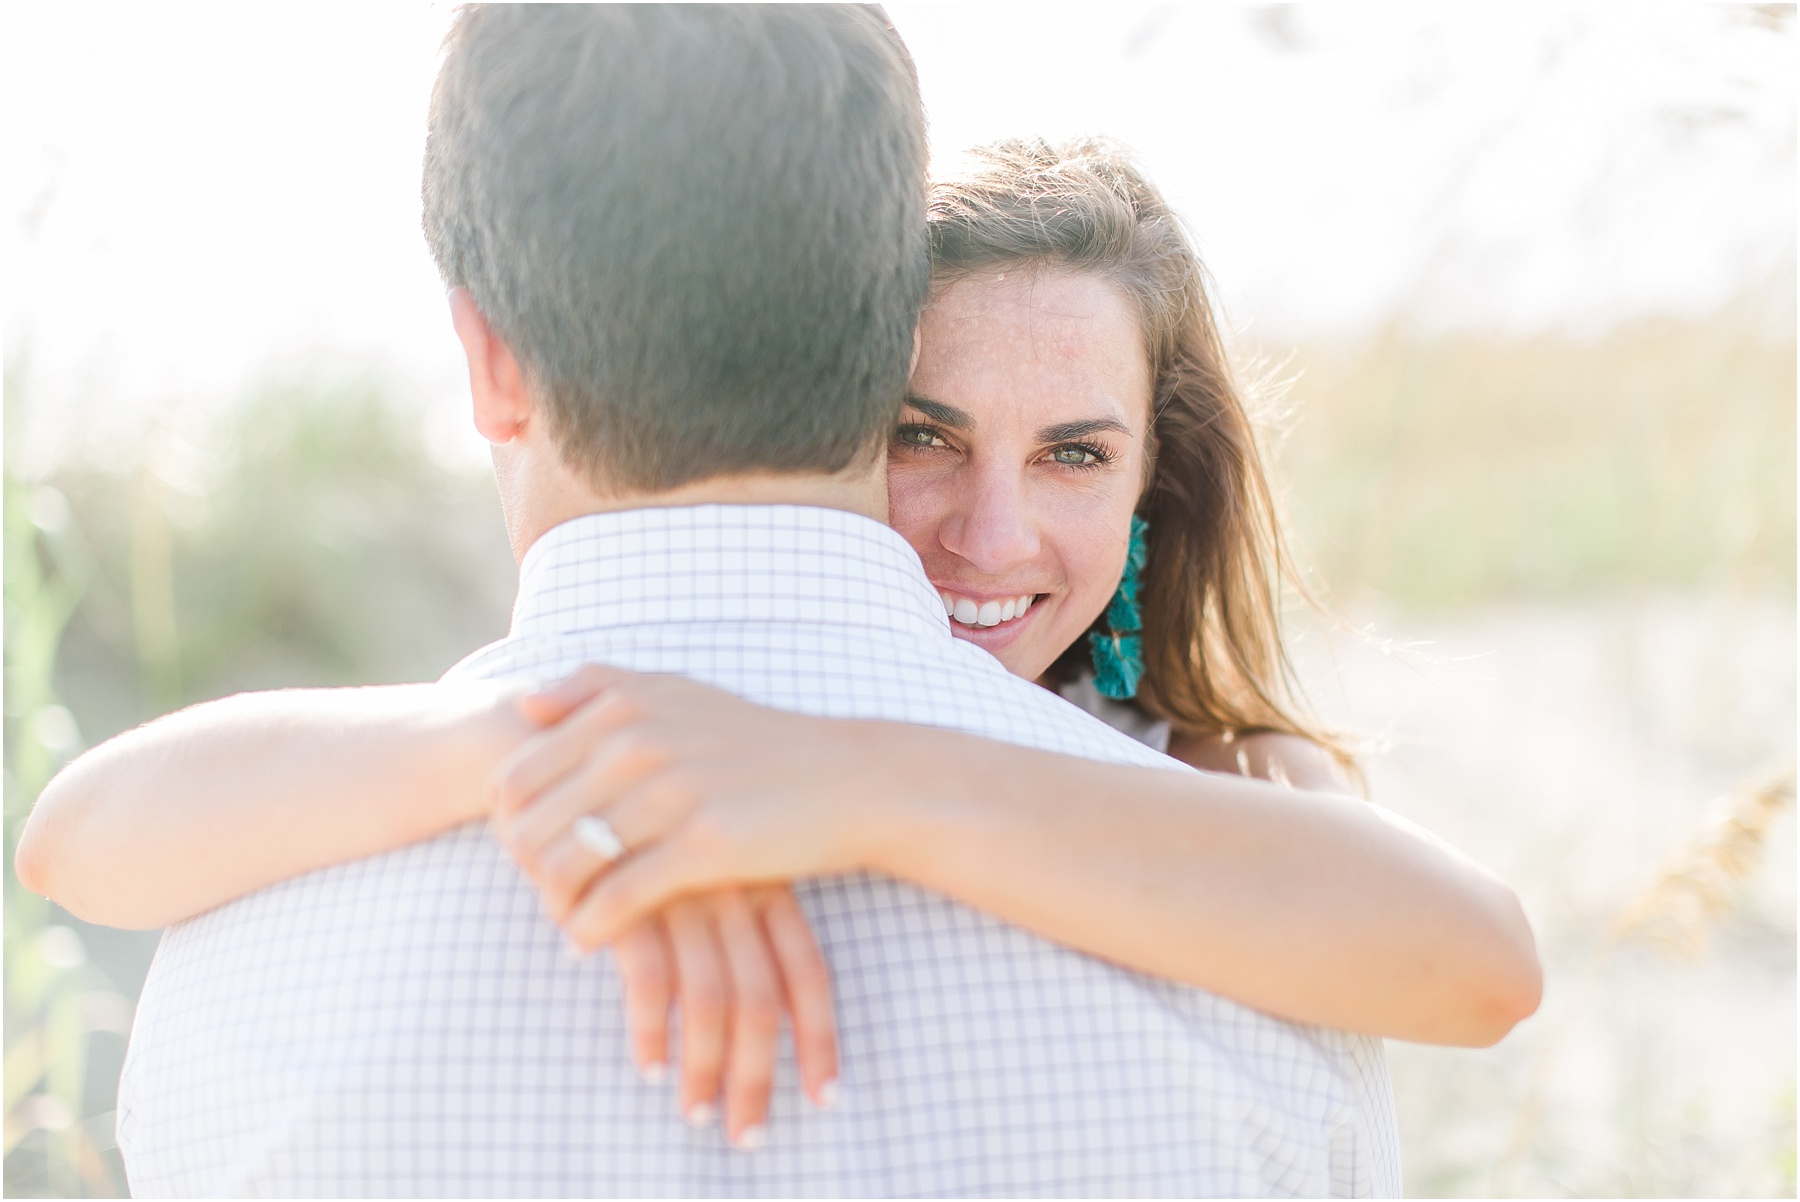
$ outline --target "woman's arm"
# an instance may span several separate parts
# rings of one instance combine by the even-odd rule
[[[875,865],[1064,942],[1156,975],[1177,979],[1296,1021],[1427,1043],[1487,1047],[1536,1010],[1542,974],[1529,924],[1513,891],[1491,874],[1406,822],[1339,790],[1329,756],[1301,739],[1259,735],[1244,749],[1253,775],[1289,780],[1302,789],[1212,772],[1194,776],[1051,755],[959,736],[953,755],[940,746],[919,788],[885,806],[896,833],[880,841]]]
[[[47,786],[29,817],[15,860],[20,882],[90,922],[136,929],[167,925],[291,876],[399,848],[489,815],[494,769],[527,737],[561,715],[539,708],[529,720],[516,705],[516,687],[471,682],[245,694],[197,705],[116,737],[78,758]],[[687,900],[622,932],[615,946],[638,1065],[652,1077],[667,1065],[667,1010],[678,1002],[684,1017],[680,1085],[683,1113],[700,1118],[721,1095],[730,1136],[747,1147],[755,1142],[769,1105],[779,1014],[790,1013],[799,1068],[809,1096],[826,1104],[836,1086],[836,1040],[827,969],[806,919],[786,887],[749,891],[729,889]]]
[[[294,875],[397,848],[486,816],[491,773],[506,754],[534,730],[496,684],[468,682],[243,694],[193,706],[116,737],[77,758],[44,788],[20,837],[15,866],[21,883],[89,922],[137,929],[163,926]]]
[[[586,668],[569,687],[601,692],[581,713],[521,749],[501,782],[501,832],[527,869],[554,860],[575,815],[599,811],[633,851],[607,871],[561,885],[570,896],[552,904],[577,942],[595,946],[667,898],[724,882],[781,879],[867,868],[914,881],[1070,946],[1164,978],[1184,981],[1292,1020],[1423,1042],[1480,1046],[1493,1043],[1536,1008],[1541,985],[1532,933],[1515,896],[1502,882],[1436,841],[1350,795],[1292,789],[1238,776],[1138,768],[1034,751],[954,732],[889,723],[815,719],[768,710],[684,680]]]

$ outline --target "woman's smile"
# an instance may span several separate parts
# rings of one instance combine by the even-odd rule
[[[978,599],[953,590],[941,589],[940,593],[948,616],[966,626],[993,627],[1023,616],[1038,594],[1023,594],[1009,595],[999,599]]]
[[[1002,595],[950,587],[939,587],[939,593],[953,630],[960,636],[994,653],[1011,644],[1028,626],[1032,618],[1044,612],[1038,603],[1046,594],[1019,592]]]

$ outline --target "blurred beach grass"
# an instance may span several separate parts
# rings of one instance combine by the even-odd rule
[[[1771,335],[1768,300],[1759,296],[1698,320],[1644,319],[1588,339],[1552,333],[1523,339],[1467,332],[1424,338],[1390,330],[1368,339],[1261,351],[1262,361],[1286,366],[1291,427],[1279,463],[1290,489],[1290,513],[1314,570],[1337,592],[1368,590],[1409,609],[1447,610],[1514,598],[1559,602],[1634,589],[1718,589],[1792,596],[1795,577],[1795,361],[1793,336]]]
[[[1322,594],[1363,638],[1301,619],[1301,675],[1330,716],[1382,746],[1369,768],[1374,797],[1441,834],[1516,885],[1532,917],[1547,970],[1544,1008],[1497,1048],[1473,1052],[1391,1044],[1408,1193],[1453,1196],[1794,1196],[1794,1113],[1795,347],[1788,286],[1693,320],[1643,320],[1589,337],[1381,333],[1371,339],[1258,350],[1283,379],[1280,466],[1295,538]],[[1648,907],[1659,920],[1631,926]]]
[[[1651,721],[1614,736],[1612,709],[1633,707],[1644,664],[1605,688],[1567,688],[1558,672],[1582,670],[1624,623],[1661,631],[1640,607],[1675,599],[1682,630],[1730,643],[1746,610],[1785,617],[1787,643],[1759,644],[1722,686],[1766,700],[1729,711],[1756,729],[1735,742],[1701,741],[1692,766],[1667,775],[1665,802],[1641,811],[1617,789],[1589,805],[1487,767],[1530,755],[1491,737],[1461,759],[1444,713],[1393,708],[1389,678],[1336,664],[1341,716],[1394,737],[1393,767],[1373,772],[1377,799],[1415,815],[1518,882],[1544,939],[1552,976],[1546,1013],[1490,1053],[1395,1050],[1410,1190],[1435,1193],[1723,1192],[1793,1194],[1793,932],[1791,855],[1763,868],[1758,918],[1727,949],[1756,963],[1748,978],[1715,949],[1700,967],[1629,962],[1633,988],[1697,991],[1725,1013],[1752,977],[1762,992],[1740,1040],[1787,1047],[1784,1074],[1751,1151],[1675,1162],[1658,1150],[1667,1131],[1618,1111],[1618,1092],[1568,1090],[1532,1101],[1559,1122],[1603,1130],[1630,1173],[1568,1168],[1557,1149],[1508,1151],[1546,1023],[1613,914],[1718,791],[1793,750],[1795,349],[1792,316],[1770,323],[1759,299],[1696,319],[1643,321],[1588,338],[1382,332],[1370,338],[1251,349],[1291,380],[1280,466],[1299,547],[1334,606],[1393,640],[1448,629],[1454,645],[1576,648],[1538,661],[1521,695],[1582,699],[1565,722],[1607,732],[1572,751],[1575,781],[1613,781],[1619,761],[1661,765],[1667,730]],[[83,747],[181,704],[245,688],[427,679],[504,630],[514,579],[489,478],[428,454],[420,411],[375,375],[321,373],[257,391],[208,420],[167,421],[123,453],[73,448],[50,460],[13,453],[23,419],[58,406],[23,374],[7,378],[6,609],[6,1193],[106,1194],[124,1186],[109,1129],[124,1034],[154,938],[89,928],[19,889],[9,866],[19,827],[49,772]],[[1591,1024],[1570,1036],[1578,1075],[1595,1040]],[[1672,1008],[1642,1020],[1656,1030],[1688,1021]],[[1549,848],[1592,848],[1572,866]],[[1645,635],[1647,664],[1669,640]],[[1692,1119],[1703,1133],[1737,1118]]]

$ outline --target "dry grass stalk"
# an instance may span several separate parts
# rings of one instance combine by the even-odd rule
[[[1704,952],[1712,921],[1730,911],[1737,900],[1739,887],[1758,867],[1767,833],[1781,809],[1795,800],[1796,774],[1792,765],[1760,783],[1724,796],[1710,819],[1666,861],[1665,866],[1651,885],[1620,909],[1591,953],[1568,1001],[1536,1052],[1510,1140],[1489,1181],[1494,1196],[1509,1195],[1538,1123],[1554,1060],[1576,1020],[1599,987],[1609,955],[1623,942],[1636,937],[1685,958],[1696,959]]]
[[[1610,944],[1636,937],[1683,958],[1696,959],[1704,953],[1712,921],[1733,909],[1739,886],[1753,874],[1760,861],[1767,832],[1781,809],[1795,799],[1795,772],[1790,768],[1758,785],[1722,799],[1715,816],[1672,856],[1652,885],[1619,912],[1606,933]]]

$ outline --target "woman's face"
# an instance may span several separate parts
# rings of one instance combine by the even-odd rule
[[[1063,269],[1014,267],[981,272],[939,288],[921,320],[921,352],[910,382],[908,403],[889,456],[890,522],[916,549],[952,616],[953,633],[990,651],[1013,673],[1034,680],[1094,621],[1116,588],[1123,567],[1131,517],[1142,485],[1152,383],[1138,316],[1126,295],[1109,282]]]

